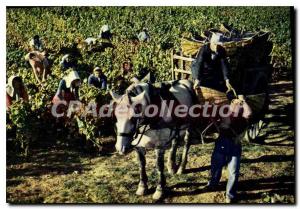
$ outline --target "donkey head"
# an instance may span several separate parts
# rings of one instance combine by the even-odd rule
[[[146,96],[147,92],[145,90],[135,96],[131,96],[127,93],[121,96],[117,95],[116,93],[110,92],[114,102],[114,114],[116,118],[117,137],[117,141],[115,147],[117,151],[121,154],[126,154],[130,151],[132,147],[131,143],[136,132],[138,128],[138,122],[143,116],[143,112],[144,108],[147,104],[147,100]]]

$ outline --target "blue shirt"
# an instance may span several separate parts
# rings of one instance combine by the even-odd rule
[[[106,89],[107,85],[107,80],[106,76],[102,74],[100,77],[97,77],[93,74],[91,74],[88,78],[88,85],[91,86],[95,86],[97,88],[102,89]]]

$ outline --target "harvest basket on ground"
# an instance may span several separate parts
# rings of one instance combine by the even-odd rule
[[[263,120],[269,104],[268,95],[268,84],[270,80],[272,72],[271,59],[271,53],[273,45],[269,38],[270,34],[269,32],[261,31],[253,33],[253,32],[239,32],[228,29],[222,25],[219,30],[212,29],[203,34],[199,40],[196,40],[192,38],[181,38],[181,48],[180,52],[172,52],[171,57],[172,79],[191,79],[191,64],[195,59],[200,48],[204,45],[209,43],[209,37],[212,32],[222,32],[225,36],[230,37],[230,41],[223,43],[231,70],[231,82],[234,87],[239,89],[246,97],[251,107],[254,111],[253,117],[245,136],[249,140],[254,140],[259,134],[264,124]]]

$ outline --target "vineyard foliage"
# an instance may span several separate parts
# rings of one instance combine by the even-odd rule
[[[159,81],[171,79],[171,64],[170,55],[173,50],[180,51],[180,38],[184,36],[196,36],[210,28],[218,28],[221,23],[226,23],[242,31],[252,31],[265,30],[271,32],[271,38],[274,44],[272,55],[272,62],[280,64],[288,69],[292,67],[291,17],[293,10],[288,7],[37,7],[35,8],[7,8],[7,33],[6,38],[7,44],[6,71],[7,78],[14,74],[21,75],[28,91],[30,99],[30,111],[26,105],[16,105],[11,111],[20,111],[23,107],[24,117],[39,118],[42,122],[44,117],[49,117],[45,112],[58,86],[59,80],[66,74],[60,70],[59,62],[64,54],[64,49],[73,47],[76,40],[83,40],[89,37],[97,37],[103,24],[111,25],[113,36],[112,43],[115,48],[107,48],[102,51],[93,52],[83,51],[78,59],[78,69],[80,77],[86,84],[86,79],[94,67],[99,66],[107,76],[112,88],[121,74],[121,64],[129,58],[133,64],[136,75],[141,68],[147,68],[153,71]],[[49,53],[49,58],[52,64],[51,70],[52,74],[42,88],[37,86],[30,66],[24,59],[25,54],[29,51],[28,41],[37,34],[43,39],[45,47]],[[106,102],[108,97],[105,92],[98,92],[84,83],[81,98],[88,100],[101,94]],[[141,43],[137,42],[137,35],[143,28],[147,28],[151,38],[149,42]],[[12,121],[20,124],[14,124],[23,128],[24,134],[28,134],[26,127],[26,120],[16,120]],[[87,138],[93,138],[95,135],[86,130],[81,130],[82,133],[89,133]],[[80,123],[83,128],[89,125]],[[92,126],[91,130],[96,129]]]

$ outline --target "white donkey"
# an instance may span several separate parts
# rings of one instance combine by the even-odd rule
[[[187,155],[190,145],[190,135],[192,127],[187,118],[178,118],[172,114],[164,114],[163,116],[152,113],[151,117],[147,116],[145,107],[157,106],[161,111],[163,102],[167,101],[167,103],[174,99],[176,104],[184,105],[189,108],[194,104],[194,97],[193,93],[192,82],[187,80],[165,82],[160,88],[147,83],[137,83],[133,84],[126,90],[126,94],[120,96],[112,92],[111,93],[114,102],[114,106],[116,121],[117,135],[116,150],[121,154],[126,154],[135,146],[140,166],[140,180],[136,194],[139,195],[146,195],[148,190],[147,181],[147,177],[145,168],[146,162],[145,155],[146,153],[145,148],[154,148],[156,152],[156,167],[159,178],[155,193],[153,195],[153,199],[161,199],[164,195],[166,182],[165,177],[163,172],[164,168],[164,154],[167,147],[171,144],[171,149],[167,165],[168,171],[172,174],[176,172],[176,152],[178,145],[180,139],[184,138],[184,149],[182,155],[181,163],[176,173],[182,173],[185,168],[187,161]]]

